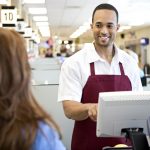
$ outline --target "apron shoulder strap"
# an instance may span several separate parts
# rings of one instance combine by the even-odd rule
[[[90,64],[90,69],[91,75],[95,75],[95,73],[94,62],[93,62],[91,63]]]

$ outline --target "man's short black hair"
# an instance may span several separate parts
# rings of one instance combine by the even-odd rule
[[[107,3],[103,3],[99,5],[94,9],[92,16],[92,23],[94,20],[94,16],[96,11],[99,10],[105,9],[110,10],[111,10],[115,11],[117,19],[117,22],[118,24],[119,16],[117,9],[112,5]]]

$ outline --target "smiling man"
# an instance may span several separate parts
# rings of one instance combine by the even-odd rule
[[[96,7],[93,12],[92,19],[91,29],[93,33],[94,43],[86,44],[83,49],[67,59],[63,64],[61,70],[59,87],[58,100],[62,102],[64,110],[65,115],[69,118],[75,120],[74,129],[72,139],[71,150],[100,150],[106,146],[113,146],[117,144],[131,144],[126,142],[125,138],[96,138],[96,130],[97,108],[98,97],[99,93],[103,92],[116,91],[138,91],[142,90],[141,79],[140,81],[139,70],[137,64],[132,57],[125,52],[119,49],[114,43],[117,32],[119,28],[118,19],[118,12],[114,6],[104,3],[106,4],[101,4]]]

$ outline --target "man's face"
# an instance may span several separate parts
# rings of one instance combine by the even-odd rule
[[[101,9],[103,10],[98,10],[96,11],[93,19],[93,24],[92,22],[91,26],[93,33],[93,35],[95,40],[95,44],[99,46],[107,47],[113,44],[114,41],[116,36],[117,30],[119,29],[119,25],[117,23],[117,18],[116,14],[113,10]]]

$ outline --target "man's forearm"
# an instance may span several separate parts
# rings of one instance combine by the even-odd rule
[[[92,115],[94,115],[94,118],[95,118],[96,115],[97,117],[97,108],[95,106],[97,105],[95,104],[88,103],[84,104],[79,102],[68,100],[64,101],[63,102],[63,106],[65,114],[68,118],[78,121],[87,119],[87,118],[92,116],[93,117]],[[90,108],[94,108],[93,110]],[[90,118],[93,120],[94,120],[94,119]]]

